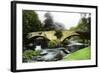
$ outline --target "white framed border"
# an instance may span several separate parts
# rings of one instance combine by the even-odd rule
[[[59,6],[61,5],[57,6],[49,5],[50,6],[46,5],[32,4],[24,4],[18,3],[20,4],[16,4],[16,29],[17,27],[16,32],[17,37],[16,40],[16,70],[35,69],[49,68],[64,67],[70,67],[81,66],[96,65],[96,35],[95,37],[96,33],[96,8],[80,7],[76,7],[70,6],[66,7],[68,6]],[[79,11],[77,12],[87,13],[91,13],[91,33],[92,31],[91,36],[91,46],[92,44],[91,49],[91,59],[89,60],[73,61],[66,61],[50,62],[39,62],[32,64],[34,63],[22,63],[22,10],[42,10],[57,11],[64,11],[68,12],[67,11],[71,12],[75,12]]]

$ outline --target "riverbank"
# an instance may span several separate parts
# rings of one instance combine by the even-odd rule
[[[67,61],[68,60],[86,60],[91,59],[91,48],[89,47],[85,47],[87,48],[84,48],[75,52],[70,54],[66,56],[65,56],[63,60]]]

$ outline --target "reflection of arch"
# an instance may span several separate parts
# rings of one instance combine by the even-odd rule
[[[50,40],[47,38],[43,36],[35,36],[29,39],[29,43],[33,43],[35,45],[33,46],[40,45],[41,45],[42,48],[46,48],[48,43]]]

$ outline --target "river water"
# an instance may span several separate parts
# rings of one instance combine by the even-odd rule
[[[81,43],[79,43],[72,41],[71,42],[69,45],[68,44],[66,48],[63,47],[55,48],[50,49],[52,48],[42,49],[41,46],[36,46],[36,49],[34,50],[39,51],[37,50],[41,51],[39,56],[33,57],[32,61],[34,62],[43,61],[56,61],[63,60],[63,57],[66,56],[71,53],[83,48],[87,46]],[[40,50],[40,48],[41,48],[41,49]]]

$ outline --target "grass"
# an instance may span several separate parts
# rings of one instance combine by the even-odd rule
[[[68,55],[64,57],[64,60],[86,60],[91,59],[91,48],[89,47],[85,47],[87,48],[84,48],[75,52]]]

